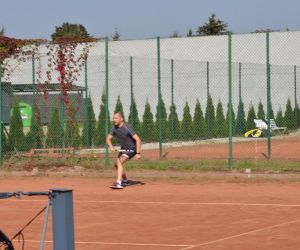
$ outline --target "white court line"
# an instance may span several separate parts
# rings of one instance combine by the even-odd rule
[[[76,241],[75,244],[83,244],[100,245],[118,245],[135,246],[145,246],[162,247],[190,247],[193,245],[181,244],[177,244],[179,245],[173,244],[154,244],[148,243],[150,244],[144,243],[127,243],[109,242],[90,242]],[[25,244],[27,242],[36,243],[40,243],[40,241],[38,240],[25,240]],[[46,243],[53,243],[53,241],[43,241]]]
[[[292,221],[291,221],[278,224],[277,225],[269,226],[262,228],[254,230],[239,234],[223,238],[207,242],[199,244],[186,247],[180,249],[180,250],[184,250],[193,249],[194,248],[203,246],[208,245],[215,243],[216,243],[227,240],[239,237],[250,234],[267,230],[283,226],[300,222],[300,219]]]
[[[211,205],[216,206],[220,205],[221,206],[262,206],[281,207],[300,207],[300,204],[291,204],[269,203],[250,203],[218,202],[171,202],[149,201],[125,201],[109,200],[105,201],[89,200],[74,200],[74,203],[101,203],[99,204],[108,203],[130,204],[135,204],[156,205],[192,205],[207,206]],[[20,199],[9,199],[11,200],[4,199],[0,199],[0,202],[6,200],[4,201],[17,202],[45,202],[48,200],[32,200],[28,199],[24,200]]]

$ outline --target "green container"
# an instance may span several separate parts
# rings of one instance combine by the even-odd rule
[[[32,106],[29,104],[25,102],[20,102],[19,105],[22,119],[23,125],[23,127],[29,127],[31,126],[32,112]],[[13,110],[12,108],[9,115],[12,116]]]

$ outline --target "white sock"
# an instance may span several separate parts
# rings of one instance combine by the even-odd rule
[[[121,185],[122,183],[122,181],[118,180],[117,179],[117,183]]]

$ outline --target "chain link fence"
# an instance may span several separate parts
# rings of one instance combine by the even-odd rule
[[[105,153],[108,161],[108,150],[105,144],[105,138],[112,125],[111,119],[114,111],[123,112],[126,122],[131,123],[142,139],[144,153],[151,159],[163,158],[170,159],[227,159],[231,168],[234,160],[245,159],[297,159],[297,152],[286,148],[291,143],[299,148],[300,138],[298,131],[300,125],[299,96],[299,53],[300,32],[276,32],[271,33],[242,34],[206,37],[174,38],[125,41],[102,41],[84,46],[79,44],[73,52],[65,51],[63,64],[56,50],[49,45],[35,49],[34,53],[20,60],[11,58],[1,65],[6,70],[1,70],[1,119],[2,123],[1,152],[4,158],[13,155],[34,155],[40,153],[48,155],[67,154],[74,156],[89,156],[95,153]]]

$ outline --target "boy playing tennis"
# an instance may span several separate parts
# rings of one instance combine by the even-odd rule
[[[124,123],[124,119],[121,112],[116,112],[113,117],[114,126],[111,130],[110,134],[108,134],[106,141],[108,145],[111,152],[116,152],[116,150],[112,144],[112,138],[115,136],[118,140],[121,146],[121,150],[116,161],[115,166],[117,170],[117,181],[109,188],[118,189],[122,189],[129,184],[126,174],[124,170],[124,163],[134,157],[137,159],[141,159],[141,140],[139,136],[135,132],[131,124]]]

